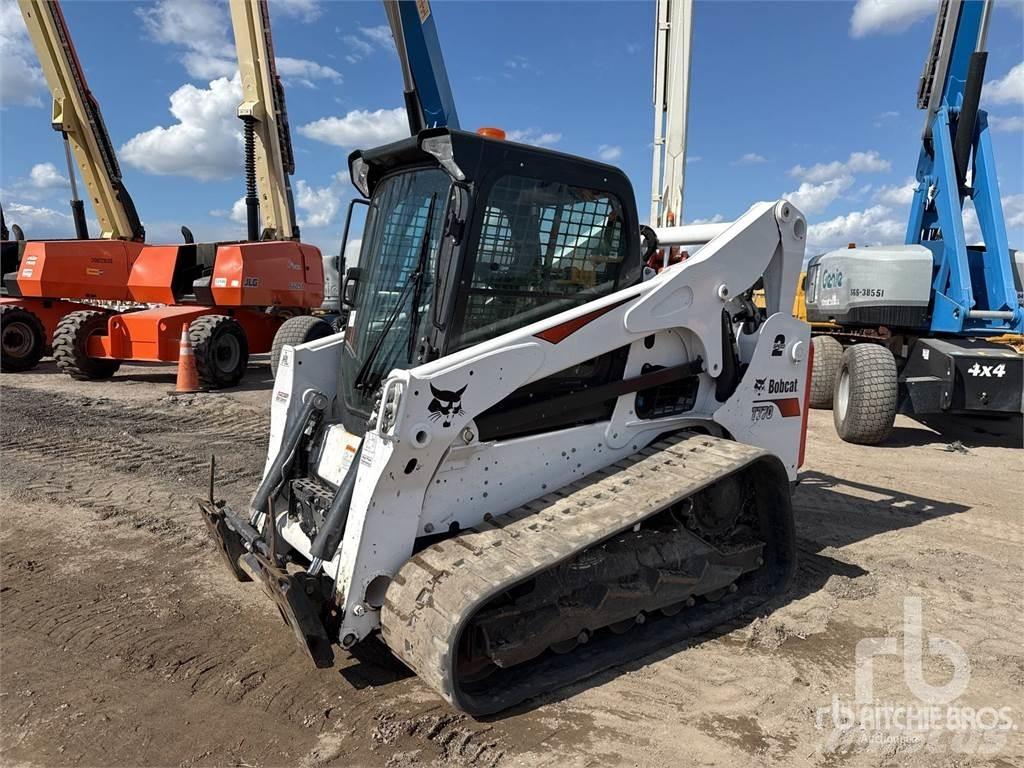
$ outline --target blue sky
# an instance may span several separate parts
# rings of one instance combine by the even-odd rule
[[[718,2],[696,2],[685,219],[733,218],[755,201],[788,195],[809,215],[812,247],[902,240],[923,115],[915,106],[916,87],[933,27],[934,0],[861,0],[852,2]],[[178,227],[186,223],[201,240],[243,237],[239,201],[243,189],[232,40],[225,5],[204,0],[162,0],[142,3],[65,0],[64,10],[84,67],[121,158],[124,177],[152,241],[178,242]],[[516,137],[621,165],[633,181],[642,218],[649,212],[653,3],[641,2],[485,2],[435,0],[433,8],[463,128],[498,125]],[[348,151],[399,137],[405,129],[399,66],[389,43],[382,3],[374,1],[271,0],[275,46],[286,89],[297,159],[295,184],[304,236],[327,251],[337,249],[345,206],[353,193],[344,173]],[[9,222],[19,222],[30,237],[72,235],[62,143],[49,126],[49,97],[13,0],[0,0],[0,194]],[[993,12],[984,103],[991,116],[1011,245],[1024,246],[1024,0],[1002,0]]]

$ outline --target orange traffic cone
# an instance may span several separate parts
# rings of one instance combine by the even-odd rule
[[[188,323],[183,323],[180,342],[178,366],[175,393],[195,393],[201,391],[195,358],[188,332]]]

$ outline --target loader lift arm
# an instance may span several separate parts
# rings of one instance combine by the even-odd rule
[[[299,236],[290,181],[295,169],[294,157],[283,87],[277,72],[270,26],[267,0],[230,0],[230,13],[244,98],[237,113],[244,126],[247,226],[247,240],[297,240]]]
[[[88,238],[82,201],[78,197],[71,157],[77,162],[87,193],[94,207],[100,226],[100,237],[104,239],[121,239],[144,242],[145,234],[132,200],[123,183],[119,164],[97,100],[90,90],[61,9],[57,0],[18,0],[21,12],[53,98],[51,125],[63,135],[72,189],[71,205],[78,239]]]

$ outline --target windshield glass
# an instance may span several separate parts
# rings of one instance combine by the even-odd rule
[[[377,382],[394,368],[408,367],[412,361],[409,356],[410,334],[414,317],[419,314],[421,329],[425,327],[432,297],[437,252],[442,230],[441,222],[451,180],[441,169],[421,169],[400,174],[381,180],[368,210],[359,260],[362,271],[355,299],[355,307],[342,359],[342,377],[345,399],[350,409],[367,416],[372,406],[373,389],[356,388],[356,378],[384,331],[389,319],[394,318],[370,363],[363,371],[363,381]],[[427,259],[419,291],[408,290],[419,263],[432,200],[434,204],[426,252]],[[414,295],[419,297],[418,306],[414,307]]]

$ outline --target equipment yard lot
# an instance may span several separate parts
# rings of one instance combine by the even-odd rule
[[[1016,729],[995,753],[934,752],[891,745],[847,754],[822,754],[832,727],[816,728],[816,710],[854,697],[854,647],[864,638],[902,635],[904,597],[922,597],[924,637],[946,637],[966,649],[972,676],[960,703],[978,708],[1011,706],[1018,729],[1024,723],[1021,588],[1024,578],[1024,524],[1020,512],[1020,423],[999,435],[957,427],[939,435],[900,416],[893,437],[881,448],[840,443],[828,411],[812,411],[803,483],[795,497],[800,560],[796,582],[784,598],[689,645],[675,645],[500,717],[479,721],[456,713],[375,643],[334,669],[314,670],[257,586],[236,583],[218,561],[192,498],[206,492],[208,455],[217,453],[218,492],[241,509],[258,483],[265,453],[271,382],[266,363],[253,367],[239,390],[173,399],[171,369],[126,366],[112,383],[78,382],[55,375],[48,360],[35,373],[4,377],[2,388],[2,582],[0,586],[0,762],[6,765],[470,765],[474,766],[735,765],[1022,765],[1024,742]],[[876,658],[873,697],[878,702],[915,705],[898,656]],[[950,666],[925,650],[924,677],[937,686],[950,679]],[[944,449],[959,438],[970,452]]]

